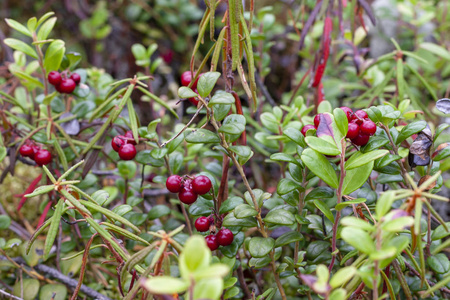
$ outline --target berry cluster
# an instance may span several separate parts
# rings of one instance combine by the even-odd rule
[[[211,251],[213,251],[219,248],[219,246],[226,246],[230,245],[233,241],[234,237],[233,233],[228,228],[222,228],[214,236],[213,232],[205,237],[206,242]],[[198,218],[195,222],[195,228],[200,232],[205,232],[209,231],[214,222],[214,217],[205,217],[203,216]]]
[[[182,73],[181,78],[181,82],[182,86],[187,86],[191,83],[192,79],[191,73],[190,71],[186,71]],[[195,93],[198,93],[197,86],[198,81],[199,79],[203,74],[202,72],[192,85],[191,88]],[[197,106],[199,101],[194,97],[188,99],[193,105]]]
[[[51,153],[47,150],[43,149],[39,146],[28,140],[27,140],[25,144],[21,146],[19,150],[20,154],[24,157],[28,157],[35,161],[36,164],[40,166],[46,165],[52,162],[52,157]]]
[[[132,131],[128,131],[123,135],[118,135],[113,138],[111,144],[113,149],[117,152],[118,152],[119,156],[122,160],[131,160],[136,156],[137,152],[135,147],[136,143],[133,137]]]
[[[80,75],[76,73],[72,73],[69,78],[66,72],[60,73],[57,71],[51,71],[48,75],[48,79],[49,83],[53,85],[58,92],[68,94],[72,93],[75,89],[78,84],[80,83],[81,79]]]
[[[171,175],[166,181],[166,187],[170,192],[174,193],[178,193],[178,197],[181,202],[189,205],[193,203],[198,199],[198,195],[203,195],[209,192],[212,187],[212,183],[208,177],[202,175],[192,178],[185,176],[183,178],[178,175]]]
[[[345,107],[340,107],[346,114],[348,121],[348,131],[346,137],[350,139],[354,145],[362,146],[366,145],[369,140],[370,136],[374,135],[377,127],[375,123],[369,119],[367,113],[362,110],[358,110],[354,113],[351,108]],[[320,115],[322,114],[317,114],[314,118],[314,125],[307,124],[301,129],[301,133],[305,136],[309,129],[317,129],[319,125],[320,121]]]

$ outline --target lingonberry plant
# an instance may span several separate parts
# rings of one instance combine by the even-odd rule
[[[442,173],[450,168],[450,142],[446,142],[448,124],[439,124],[438,118],[450,113],[450,99],[438,97],[445,89],[420,74],[433,68],[448,74],[449,50],[417,38],[421,48],[436,56],[436,66],[427,66],[419,51],[391,40],[394,50],[376,59],[365,58],[366,50],[358,46],[367,29],[363,12],[375,26],[376,18],[367,1],[303,1],[296,17],[288,10],[294,28],[286,38],[300,47],[300,75],[277,85],[293,86],[274,98],[263,80],[278,68],[270,62],[270,39],[281,32],[270,7],[260,8],[255,1],[207,1],[190,57],[189,66],[177,66],[176,79],[168,83],[163,94],[161,87],[172,57],[154,45],[133,44],[129,48],[140,71],[134,77],[116,80],[102,69],[81,67],[82,54],[66,51],[65,41],[49,37],[58,21],[52,12],[25,22],[6,19],[7,25],[16,32],[3,42],[14,51],[14,61],[7,65],[10,78],[0,85],[0,141],[1,183],[12,200],[0,201],[0,232],[1,295],[17,299],[78,299],[338,299],[444,299],[450,297],[449,223],[435,208],[435,203],[450,201],[444,191],[450,180]],[[99,40],[107,29],[103,3],[96,8],[96,15],[82,23],[83,34]],[[431,96],[426,105],[416,99],[416,92],[424,90]],[[301,27],[298,17],[307,14]],[[144,121],[148,110],[151,120]]]

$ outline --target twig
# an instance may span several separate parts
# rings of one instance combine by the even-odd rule
[[[8,293],[7,292],[2,290],[1,288],[0,290],[0,294],[2,294],[6,296],[11,299],[23,300],[23,298],[18,297]]]

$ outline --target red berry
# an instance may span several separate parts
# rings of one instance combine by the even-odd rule
[[[197,200],[198,195],[191,189],[193,188],[188,188],[185,186],[184,185],[178,195],[179,200],[183,203],[189,205],[193,203]]]
[[[314,118],[314,125],[317,130],[318,127],[320,122],[320,118],[321,114],[317,114]]]
[[[346,137],[350,139],[353,139],[357,137],[360,131],[360,128],[358,124],[351,122],[348,125],[348,131]]]
[[[217,236],[218,243],[222,246],[226,246],[230,245],[233,241],[234,237],[232,231],[226,228],[224,228],[220,230],[219,231],[216,236]]]
[[[360,132],[356,138],[352,139],[352,142],[357,145],[359,146],[363,146],[366,145],[369,140],[370,136],[368,135],[363,134]]]
[[[344,107],[339,107],[346,113],[348,121],[351,121],[353,112],[349,107],[342,106]]]
[[[375,134],[377,126],[376,125],[373,121],[369,120],[365,120],[360,127],[361,131],[361,133],[371,136],[374,134]]]
[[[195,228],[200,232],[204,232],[208,231],[210,226],[210,222],[208,218],[203,216],[201,217],[199,217],[195,222]]]
[[[301,129],[301,133],[305,136],[306,136],[307,131],[311,129],[315,129],[314,125],[308,124],[306,125]]]
[[[114,137],[111,142],[112,148],[117,152],[119,151],[120,147],[127,143],[124,136],[119,135]]]
[[[126,142],[131,144],[136,145],[136,140],[135,142],[134,137],[132,131],[128,131],[125,133],[125,137],[127,138]]]
[[[46,165],[50,163],[52,159],[51,153],[47,150],[43,149],[41,149],[34,155],[34,159],[37,165],[41,166]]]
[[[199,100],[198,100],[194,97],[190,97],[192,98],[188,98],[188,101],[193,104],[193,105],[197,107],[197,106],[199,102]],[[198,94],[198,90],[196,88],[192,90],[194,91],[194,92]]]
[[[81,79],[80,75],[77,73],[72,73],[70,77],[76,84],[77,86],[80,83]]]
[[[48,79],[49,83],[55,86],[60,84],[61,80],[62,80],[61,75],[59,72],[55,71],[51,71],[48,75]]]
[[[173,193],[177,193],[180,192],[182,187],[181,182],[182,184],[182,179],[180,176],[176,175],[172,175],[168,177],[166,181],[166,187],[169,191]]]
[[[32,146],[30,145],[25,144],[23,145],[22,145],[19,151],[22,156],[27,157],[33,157],[34,155],[34,151]]]
[[[74,91],[76,86],[75,81],[69,78],[67,79],[62,79],[59,85],[58,86],[58,91],[61,91],[59,92],[69,94],[72,93]]]
[[[181,83],[183,86],[187,86],[191,83],[192,79],[191,73],[190,71],[186,71],[182,73],[181,78]],[[198,77],[197,80],[192,84],[191,89],[195,89],[197,85],[198,81]],[[195,73],[194,72],[193,76],[194,74],[194,78],[195,77]]]
[[[131,144],[125,144],[121,146],[118,152],[119,156],[122,160],[131,160],[135,157],[137,152],[135,146]]]
[[[193,191],[198,194],[203,195],[209,192],[212,187],[212,184],[210,180],[207,176],[200,175],[194,179],[192,183]]]
[[[219,248],[219,246],[220,246],[216,236],[214,235],[209,235],[205,237],[205,242],[206,240],[207,246],[211,249],[209,250],[213,251]]]
[[[368,118],[368,114],[364,111],[362,110],[358,110],[353,114],[356,116],[360,118],[361,119],[363,119]],[[356,118],[355,116],[354,118]]]

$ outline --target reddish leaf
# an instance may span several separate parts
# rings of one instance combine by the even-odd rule
[[[331,39],[332,26],[332,22],[331,18],[327,16],[324,23],[324,30],[323,32],[321,49],[317,57],[321,59],[316,62],[317,66],[315,69],[315,73],[313,79],[312,87],[318,87],[321,81],[323,74],[325,70],[330,51]]]
[[[53,202],[49,201],[43,211],[43,212],[40,217],[37,228],[38,228],[44,223],[49,210],[52,204],[52,203]]]
[[[444,149],[448,147],[450,147],[450,142],[446,142],[446,143],[441,144],[437,147],[435,151],[432,155],[432,158],[434,158]]]
[[[42,178],[42,174],[41,174],[33,180],[25,191],[18,205],[17,210],[20,211],[20,210],[25,203],[27,199],[25,196],[26,195],[34,191],[37,185],[41,179]]]
[[[323,113],[321,114],[320,115],[320,122],[316,132],[318,137],[327,136],[335,137],[334,136],[333,127],[331,126],[333,121],[329,114]]]

